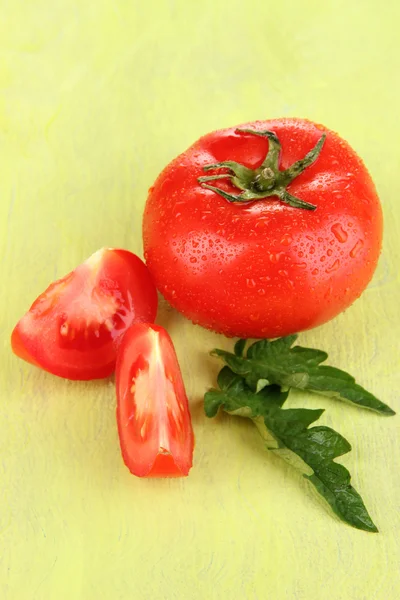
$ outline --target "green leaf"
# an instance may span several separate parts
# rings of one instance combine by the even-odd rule
[[[336,368],[319,364],[326,360],[328,356],[324,351],[299,346],[291,347],[297,338],[296,334],[272,341],[262,339],[250,345],[245,356],[243,340],[238,341],[235,348],[235,354],[225,351],[216,349],[211,353],[223,359],[226,363],[235,373],[244,377],[249,387],[255,391],[259,391],[265,385],[265,381],[271,384],[276,384],[285,389],[292,388],[307,390],[324,395],[341,398],[359,406],[371,409],[384,415],[395,415],[394,411],[387,405],[356,383],[354,378],[346,372]]]
[[[299,460],[306,477],[342,520],[359,529],[372,532],[378,532],[358,492],[351,485],[348,469],[332,460],[352,450],[350,444],[339,433],[328,427],[322,426],[308,427],[321,416],[323,410],[295,409],[282,409],[288,393],[280,391],[277,385],[266,386],[258,393],[253,392],[242,377],[236,374],[228,367],[223,367],[218,378],[219,390],[213,389],[205,394],[204,405],[207,416],[214,417],[220,408],[230,414],[251,418],[257,426],[262,436],[269,442],[271,435],[276,441],[276,448],[270,448],[292,463],[293,457]]]
[[[217,380],[220,390],[213,389],[207,392],[204,399],[205,412],[208,417],[214,417],[222,405],[226,412],[233,412],[245,406],[251,406],[253,416],[262,415],[266,397],[268,397],[269,403],[274,406],[282,406],[288,396],[288,392],[281,392],[279,386],[269,386],[258,394],[254,394],[250,388],[246,385],[243,379],[235,375],[228,367],[224,367],[220,372]],[[248,397],[248,403],[245,402]]]
[[[243,356],[247,340],[245,339],[239,339],[236,343],[234,347],[234,351],[235,355],[240,357]]]

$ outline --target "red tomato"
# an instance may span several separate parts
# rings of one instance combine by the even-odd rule
[[[117,406],[117,421],[122,454],[125,464],[133,474],[143,477],[171,477],[186,476],[191,468],[194,443],[194,439],[186,394],[178,362],[171,339],[168,334],[162,327],[148,324],[134,324],[125,335],[118,355],[116,371]]]
[[[346,142],[335,133],[319,125],[301,119],[278,119],[247,124],[245,131],[234,128],[213,132],[203,137],[164,169],[149,192],[143,223],[145,258],[156,285],[167,301],[195,323],[230,336],[251,337],[277,337],[317,326],[331,319],[352,304],[360,295],[373,275],[380,252],[382,233],[382,212],[374,185],[362,161]]]
[[[63,278],[51,284],[37,299],[15,327],[11,339],[13,352],[23,359],[56,375],[70,379],[86,380],[106,377],[114,371],[117,351],[124,333],[133,322],[154,321],[157,308],[157,293],[146,266],[137,256],[125,250],[113,249],[101,249]]]

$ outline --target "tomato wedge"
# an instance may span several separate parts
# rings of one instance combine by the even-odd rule
[[[116,371],[117,407],[117,417],[119,436],[122,454],[125,464],[133,474],[142,477],[173,477],[186,476],[191,468],[194,443],[194,438],[187,398],[178,362],[171,338],[161,326],[139,323],[132,326],[125,335],[118,354]]]
[[[37,299],[15,327],[11,339],[12,349],[17,356],[57,376],[77,380],[88,380],[109,376],[115,369],[117,351],[125,331],[135,322],[149,322],[155,319],[157,308],[157,293],[146,266],[137,256],[126,250],[103,248],[95,253],[73,271],[50,285]]]

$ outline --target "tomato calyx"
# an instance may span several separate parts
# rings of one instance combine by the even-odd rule
[[[267,155],[259,168],[251,169],[235,161],[225,161],[204,166],[203,171],[225,168],[229,171],[221,174],[199,177],[198,181],[203,188],[208,189],[218,194],[230,202],[247,202],[262,199],[276,195],[281,201],[293,207],[309,210],[316,210],[316,206],[292,195],[286,190],[287,186],[307,168],[315,162],[320,154],[327,134],[322,135],[315,146],[301,159],[292,164],[289,168],[283,171],[279,170],[279,162],[281,150],[281,145],[277,135],[273,132],[268,130],[260,131],[249,129],[237,129],[236,133],[249,134],[268,138],[269,146]],[[228,179],[234,186],[243,191],[239,195],[234,195],[208,183],[210,181]]]

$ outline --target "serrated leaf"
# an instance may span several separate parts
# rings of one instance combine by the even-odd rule
[[[239,356],[243,356],[247,340],[245,339],[240,339],[235,343],[234,350],[235,355]]]
[[[283,388],[294,388],[302,390],[307,390],[324,395],[341,398],[361,407],[365,407],[385,415],[394,415],[395,413],[391,408],[355,382],[354,377],[342,370],[329,366],[319,364],[326,360],[328,356],[325,352],[310,348],[304,348],[300,346],[291,347],[297,338],[297,334],[274,340],[261,340],[254,343],[247,349],[247,354],[238,355],[225,351],[216,349],[211,353],[223,359],[230,368],[237,374],[245,377],[247,385],[253,390],[260,390],[259,380],[267,380],[269,383],[279,385]],[[245,346],[240,346],[242,353]]]
[[[251,389],[247,386],[242,378],[236,376],[229,367],[224,367],[220,372],[217,380],[220,390],[213,389],[205,393],[204,402],[205,412],[208,417],[212,417],[216,415],[220,407],[223,405],[226,412],[233,412],[246,406],[250,406],[254,417],[263,414],[262,409],[265,402],[265,398],[267,395],[271,405],[282,406],[288,396],[288,392],[281,392],[279,386],[269,386],[258,394],[254,394]],[[246,398],[248,395],[248,404],[246,404]]]
[[[377,529],[370,517],[360,496],[350,483],[350,474],[346,468],[332,460],[352,450],[349,442],[333,429],[323,426],[308,427],[321,416],[323,410],[295,409],[282,409],[288,394],[280,391],[277,385],[266,386],[257,394],[252,391],[241,376],[237,375],[229,367],[224,367],[218,377],[219,390],[211,390],[205,394],[204,403],[207,416],[214,417],[220,408],[230,414],[248,417],[254,421],[263,437],[267,440],[267,432],[276,440],[277,448],[269,448],[285,457],[294,455],[300,459],[300,464],[304,464],[305,477],[312,483],[319,493],[329,504],[337,515],[344,521],[357,528],[376,533]]]

